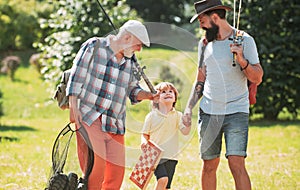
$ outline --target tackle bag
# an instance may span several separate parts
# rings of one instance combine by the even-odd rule
[[[69,79],[71,71],[71,69],[67,69],[69,70],[66,70],[62,73],[61,80],[56,89],[55,93],[53,97],[53,99],[57,100],[58,104],[59,107],[64,110],[69,108],[69,99],[67,95],[66,97],[66,91],[67,83]]]
[[[257,85],[254,83],[253,83],[248,80],[248,85],[249,97],[249,101],[250,105],[252,105],[256,104],[256,99],[257,89]]]

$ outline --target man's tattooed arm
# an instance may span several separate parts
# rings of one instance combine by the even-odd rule
[[[187,105],[189,107],[187,108],[193,109],[194,107],[202,96],[203,94],[203,90],[204,82],[200,81],[196,81],[196,83],[195,83],[193,88]]]
[[[196,81],[193,86],[191,92],[187,105],[184,112],[183,119],[183,123],[190,126],[191,125],[192,117],[192,110],[202,96],[203,95],[203,91],[204,83],[206,76],[206,69],[205,67],[201,68],[203,67],[199,68],[198,67],[198,71]]]
[[[204,82],[200,81],[196,81],[191,92],[191,94],[184,112],[183,119],[183,124],[187,126],[190,126],[192,121],[192,110],[202,96],[203,90]]]

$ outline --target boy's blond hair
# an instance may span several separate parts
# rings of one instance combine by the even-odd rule
[[[162,91],[169,88],[170,89],[174,91],[175,97],[175,102],[173,103],[173,107],[175,107],[177,101],[178,95],[178,91],[172,83],[168,82],[161,82],[154,87],[157,92],[160,93],[162,92],[160,91]],[[159,108],[159,104],[158,103],[154,103],[152,100],[152,103],[153,107],[158,109]]]

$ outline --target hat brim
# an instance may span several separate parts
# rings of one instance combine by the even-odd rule
[[[211,7],[202,11],[201,12],[196,14],[190,19],[190,23],[191,23],[197,18],[198,18],[199,15],[204,14],[202,13],[212,10],[221,9],[230,10],[228,11],[232,10],[232,8],[228,6],[223,5],[219,5],[217,6]]]

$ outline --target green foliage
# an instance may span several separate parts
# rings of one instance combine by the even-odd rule
[[[12,1],[4,0],[0,2],[0,29],[1,27],[0,34],[1,38],[0,39],[0,51],[17,50],[29,49],[32,48],[32,44],[36,39],[38,37],[38,33],[39,27],[37,19],[38,13],[40,9],[37,3],[33,0],[27,1],[20,0]]]
[[[68,111],[61,111],[53,101],[48,100],[45,85],[33,67],[17,69],[15,82],[10,81],[8,77],[0,76],[0,84],[3,95],[3,108],[6,114],[1,118],[0,135],[0,190],[44,189],[50,173],[51,163],[51,154],[53,143],[59,132],[68,122]],[[300,183],[300,141],[300,122],[268,122],[250,123],[249,136],[248,156],[246,160],[246,166],[249,173],[253,189],[262,190],[292,190],[299,189]],[[196,190],[201,189],[200,181],[202,162],[199,156],[199,141],[197,135],[197,118],[193,117],[192,132],[188,139],[179,141],[183,143],[171,188],[178,190]],[[126,122],[127,130],[125,135],[126,149],[126,164],[124,180],[121,188],[128,190],[137,189],[136,185],[130,181],[129,177],[140,152],[140,134],[138,133],[141,129],[146,112],[141,115],[141,123],[136,120],[140,110],[133,112],[127,110],[128,115]],[[218,180],[216,189],[234,189],[234,182],[228,166],[228,160],[224,157],[225,146],[224,144],[217,174]],[[64,172],[73,171],[80,174],[79,165],[76,152],[76,139],[74,135],[70,148]],[[153,176],[147,189],[154,189],[156,180]],[[168,56],[171,51],[155,49],[156,52]],[[149,101],[145,101],[145,111],[149,105]],[[150,58],[152,50],[148,50],[147,54]],[[190,78],[194,78],[194,73]],[[138,130],[133,130],[134,126]]]
[[[265,119],[276,119],[279,113],[285,109],[289,112],[293,114],[293,118],[297,117],[299,106],[300,108],[300,100],[298,96],[300,92],[300,85],[296,85],[300,83],[300,67],[299,63],[300,59],[300,49],[299,45],[300,41],[300,17],[299,19],[300,12],[299,5],[296,0],[286,1],[288,0],[249,0],[245,3],[243,3],[243,10],[241,20],[241,29],[244,29],[252,35],[256,40],[262,65],[264,70],[264,74],[263,83],[259,86],[258,91],[257,103],[253,109],[257,113],[263,113]]]
[[[186,13],[191,10],[190,9],[190,5],[192,5],[194,1],[188,0],[162,0],[158,2],[157,0],[127,0],[127,3],[138,12],[138,15],[142,17],[145,21],[152,22],[160,22],[179,25],[185,24],[189,21],[190,17],[190,15]]]
[[[49,18],[40,19],[40,25],[43,30],[47,32],[47,36],[44,41],[34,44],[44,53],[44,58],[43,62],[44,66],[42,70],[43,77],[48,81],[53,82],[57,82],[60,76],[61,71],[71,67],[72,61],[80,47],[81,44],[89,38],[95,36],[105,36],[113,30],[101,9],[96,1],[80,0],[61,0],[59,1],[54,1],[53,4],[54,9]],[[133,18],[136,18],[136,13],[133,11],[126,5],[124,0],[120,1],[102,1],[102,5],[110,17],[117,28],[126,21]]]
[[[160,75],[160,80],[162,81],[171,82],[176,87],[179,92],[181,92],[183,86],[183,82],[176,76],[172,73],[170,67],[168,66],[162,66],[161,69],[160,73],[159,77]]]

